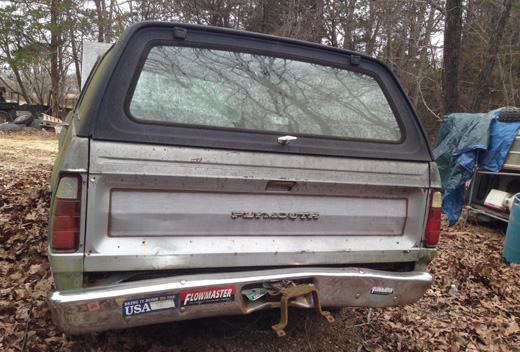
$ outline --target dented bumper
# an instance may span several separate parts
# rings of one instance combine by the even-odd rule
[[[248,314],[263,309],[280,307],[280,297],[277,297],[275,288],[286,281],[314,285],[319,292],[322,306],[344,307],[342,306],[382,307],[411,304],[419,299],[433,282],[433,278],[429,273],[419,272],[395,273],[357,268],[293,268],[232,273],[217,273],[179,276],[138,281],[112,285],[104,285],[84,289],[53,292],[47,298],[54,320],[62,331],[71,334],[126,328],[151,324],[216,316]],[[315,305],[311,294],[290,300],[289,305],[302,308],[311,308]],[[271,287],[266,294],[266,287]]]

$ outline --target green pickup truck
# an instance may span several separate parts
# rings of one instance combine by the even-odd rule
[[[424,132],[408,97],[389,68],[374,58],[332,47],[241,31],[175,23],[143,22],[128,28],[117,42],[98,60],[73,111],[68,116],[60,136],[60,150],[53,171],[48,253],[57,290],[47,297],[55,320],[62,330],[72,334],[223,315],[249,314],[266,308],[281,309],[281,322],[272,328],[282,335],[288,306],[311,309],[330,317],[321,307],[385,307],[414,303],[430,286],[434,278],[424,270],[435,254],[440,230],[440,177]]]

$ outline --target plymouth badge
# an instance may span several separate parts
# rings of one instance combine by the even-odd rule
[[[318,220],[320,216],[318,212],[256,212],[236,211],[232,211],[231,216],[232,219],[236,219],[240,218],[245,219],[288,219],[293,220],[298,219],[305,220]]]

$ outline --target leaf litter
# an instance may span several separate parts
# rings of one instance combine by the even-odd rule
[[[177,351],[331,351],[520,351],[520,265],[506,262],[501,256],[504,243],[505,228],[493,228],[471,223],[465,228],[459,223],[452,228],[443,227],[437,256],[427,269],[435,276],[435,282],[420,301],[410,306],[381,309],[349,308],[333,311],[336,322],[330,324],[310,310],[291,309],[285,338],[276,337],[270,326],[278,322],[279,312],[272,310],[236,317],[223,317],[155,325],[124,330],[68,336],[59,331],[53,322],[45,300],[47,295],[54,287],[47,256],[47,228],[49,205],[48,189],[52,163],[57,153],[57,136],[50,134],[5,133],[0,134],[0,212],[0,350],[7,351]],[[458,287],[456,297],[449,294],[451,285]]]

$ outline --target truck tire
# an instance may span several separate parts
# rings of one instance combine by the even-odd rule
[[[3,123],[7,122],[11,122],[12,121],[12,117],[8,112],[4,110],[0,110],[0,124]]]
[[[498,118],[500,122],[516,122],[520,121],[520,109],[516,108],[504,108],[499,111],[499,113]]]
[[[33,120],[34,119],[32,115],[23,115],[18,117],[14,120],[14,124],[21,125],[29,125]]]

